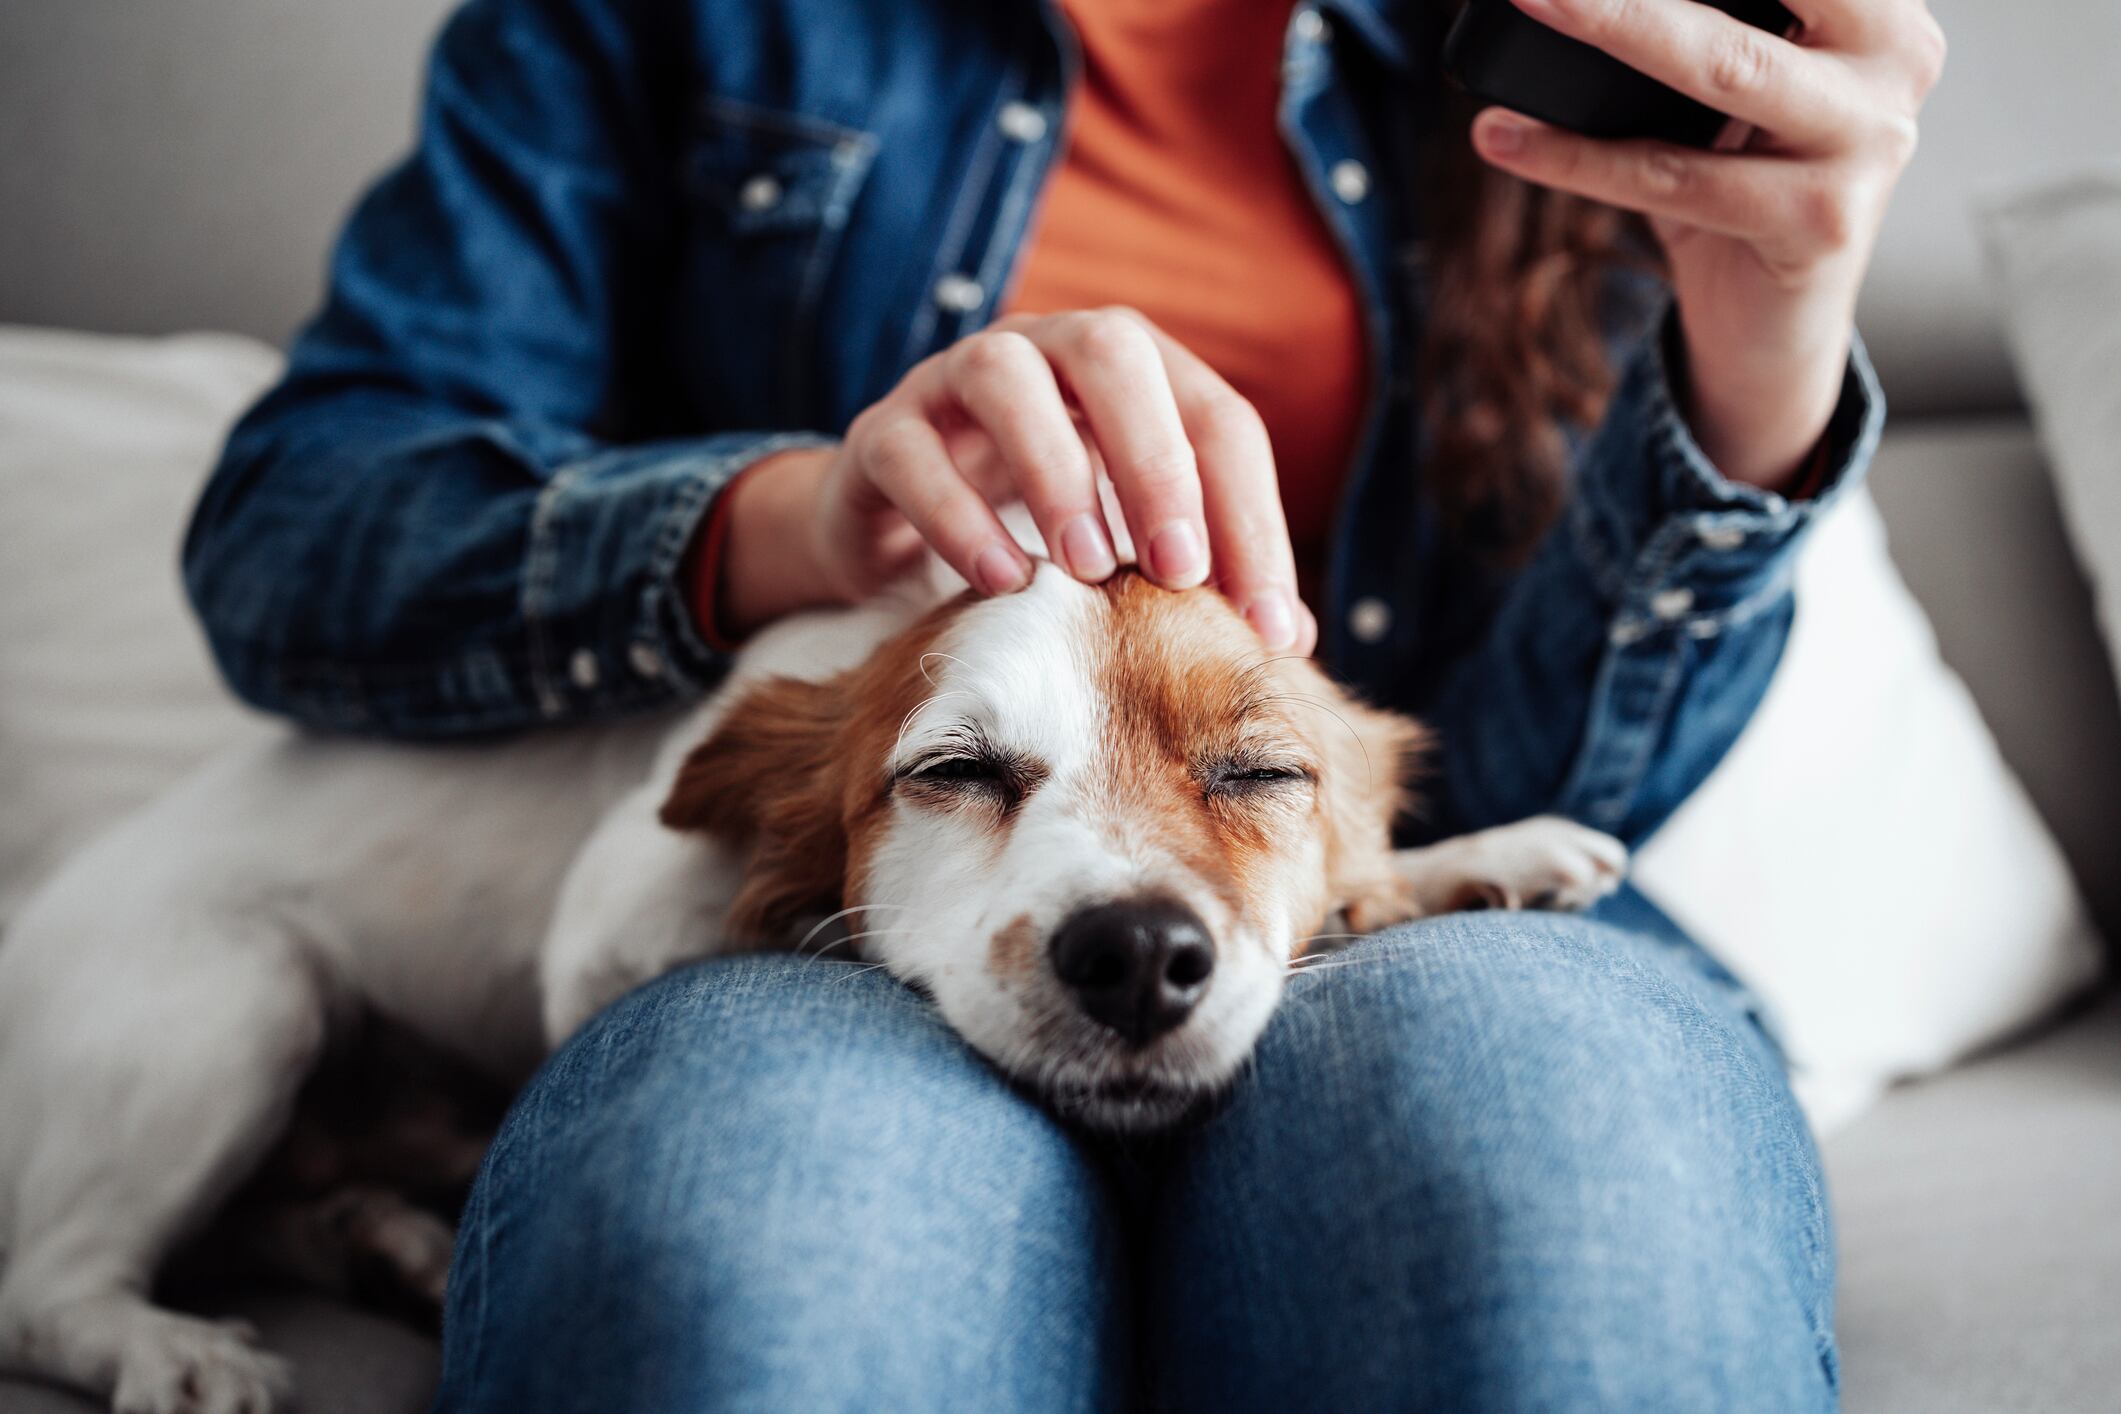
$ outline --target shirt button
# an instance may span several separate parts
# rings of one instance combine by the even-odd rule
[[[945,310],[962,313],[974,311],[984,303],[986,296],[984,288],[979,282],[963,275],[953,273],[941,277],[934,285],[932,295],[935,303]]]
[[[585,691],[594,690],[600,679],[599,664],[594,654],[589,649],[581,649],[572,655],[569,665],[569,676],[576,686]]]
[[[782,184],[772,175],[763,173],[751,177],[743,183],[738,192],[738,204],[745,211],[755,213],[765,212],[778,205],[784,194]]]
[[[1350,606],[1348,628],[1353,637],[1361,643],[1374,645],[1383,641],[1391,631],[1392,613],[1388,604],[1379,598],[1367,597],[1358,600]]]
[[[1744,531],[1733,527],[1721,526],[1704,526],[1698,533],[1698,540],[1704,547],[1713,551],[1725,552],[1737,549],[1745,543],[1746,535]]]
[[[636,642],[628,649],[628,663],[640,678],[652,680],[661,678],[664,668],[662,657],[653,646],[645,642]]]
[[[1363,164],[1352,159],[1345,159],[1333,165],[1330,171],[1329,182],[1336,196],[1344,202],[1351,205],[1359,203],[1365,199],[1370,189],[1370,177]]]
[[[1330,25],[1326,18],[1315,9],[1305,8],[1297,11],[1293,20],[1295,36],[1301,41],[1312,44],[1323,42],[1330,34]]]
[[[1009,101],[999,110],[997,121],[1000,131],[1007,137],[1020,143],[1034,143],[1045,136],[1048,125],[1045,115],[1032,105],[1021,101]]]
[[[1651,612],[1660,620],[1669,623],[1682,618],[1692,610],[1695,602],[1694,591],[1682,587],[1662,591],[1653,596],[1650,601]]]

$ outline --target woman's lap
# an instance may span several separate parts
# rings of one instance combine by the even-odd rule
[[[1357,947],[1293,982],[1246,1083],[1205,1127],[1181,1140],[1158,1183],[1143,1301],[1151,1373],[1168,1408],[1815,1409],[1831,1405],[1831,1245],[1816,1154],[1772,1044],[1751,1022],[1744,1001],[1689,944],[1554,915],[1470,915],[1431,920]]]
[[[1109,1154],[1069,1134],[970,1055],[912,992],[846,965],[749,958],[690,969],[621,1003],[557,1056],[512,1113],[468,1213],[448,1318],[443,1408],[1113,1407],[1137,1367],[1167,1407],[1828,1407],[1831,1254],[1815,1155],[1771,1047],[1707,960],[1630,902],[1621,928],[1539,915],[1463,915],[1398,930],[1295,980],[1248,1076],[1211,1120],[1179,1138],[1123,1151],[1144,1182],[1115,1184]]]
[[[903,1408],[1100,1408],[1116,1401],[1126,1316],[1113,1207],[1079,1139],[1022,1099],[964,1048],[919,997],[878,974],[844,964],[765,957],[719,961],[665,978],[611,1008],[549,1062],[504,1123],[466,1214],[445,1319],[445,1369],[437,1409],[498,1411]]]

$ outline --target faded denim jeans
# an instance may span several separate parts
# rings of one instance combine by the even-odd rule
[[[1832,1242],[1817,1155],[1775,1049],[1743,991],[1637,897],[1624,893],[1591,919],[1488,913],[1437,918],[1392,931],[1293,981],[1252,1067],[1212,1118],[1171,1139],[1112,1143],[1070,1132],[969,1052],[920,998],[876,970],[774,957],[710,961],[651,984],[600,1017],[546,1066],[504,1126],[465,1217],[445,1325],[442,1411],[1003,1410],[1823,1410],[1835,1406]]]

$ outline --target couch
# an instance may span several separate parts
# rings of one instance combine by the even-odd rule
[[[2121,707],[1990,298],[1969,221],[1970,204],[2037,171],[2121,149],[2121,12],[2105,0],[1932,0],[1954,42],[1954,59],[1891,223],[1862,319],[1896,413],[1873,482],[1900,569],[2063,851],[2105,936],[2121,940]],[[274,0],[196,0],[185,6],[142,7],[125,0],[15,0],[0,11],[0,212],[0,322],[148,334],[217,327],[279,341],[315,298],[324,247],[351,193],[405,138],[420,56],[445,0],[373,0],[364,6],[289,6]],[[2121,1393],[2121,994],[2110,987],[1949,1073],[1899,1088],[1826,1144],[1842,1247],[1840,1324],[1847,1409],[1862,1414],[2114,1409]],[[434,1345],[405,1328],[313,1296],[239,1290],[215,1303],[250,1316],[302,1367],[307,1414],[394,1414],[423,1407],[433,1378]],[[73,1395],[0,1378],[0,1414],[85,1409]]]

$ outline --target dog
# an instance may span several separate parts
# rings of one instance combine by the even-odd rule
[[[981,600],[931,575],[863,606],[797,616],[758,634],[711,696],[685,712],[488,744],[412,747],[294,734],[219,760],[76,857],[24,908],[0,950],[0,1364],[106,1395],[123,1414],[274,1410],[290,1399],[291,1371],[247,1330],[156,1306],[151,1287],[166,1256],[305,1134],[305,1081],[370,1017],[447,1052],[505,1091],[605,1005],[648,979],[719,952],[833,947],[920,988],[968,1044],[1064,1115],[1095,1129],[1143,1133],[1179,1123],[1230,1084],[1271,1016],[1293,964],[1316,943],[1467,906],[1583,908],[1615,887],[1626,864],[1617,841],[1551,817],[1395,853],[1391,834],[1426,737],[1416,723],[1356,701],[1307,659],[1270,656],[1218,594],[1159,590],[1130,569],[1091,587],[1042,562],[1023,592]],[[279,1228],[351,1243],[433,1301],[449,1254],[447,1225],[371,1188],[280,1211]],[[465,1178],[478,1147],[448,1136],[429,1147]],[[345,1266],[308,1239],[307,1271]]]

